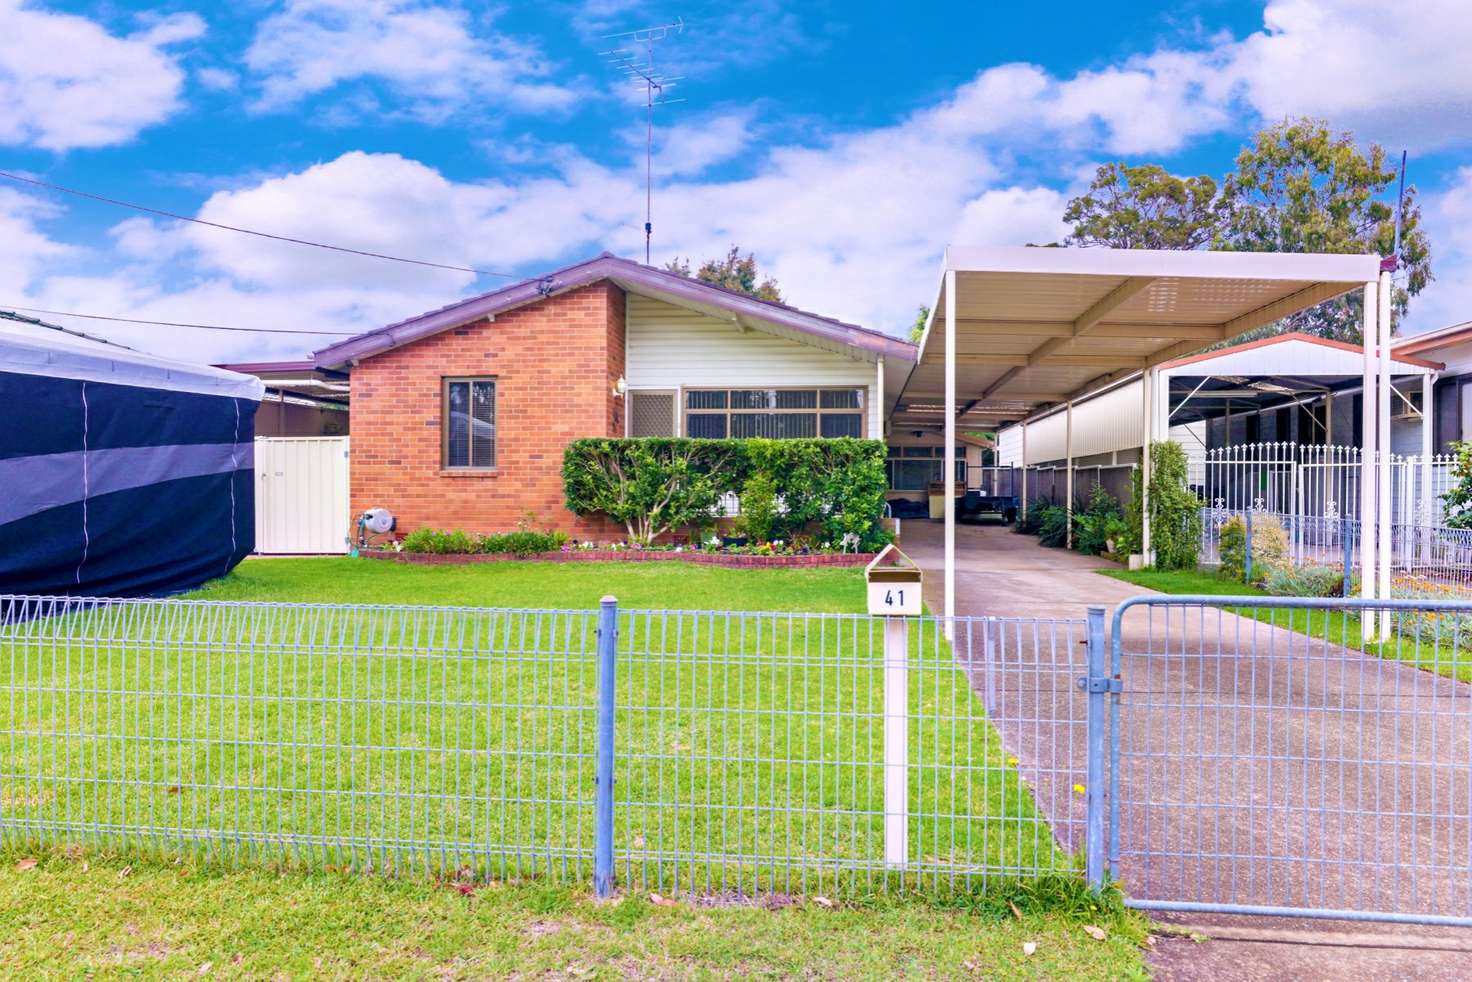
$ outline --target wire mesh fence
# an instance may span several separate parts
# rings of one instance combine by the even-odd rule
[[[611,751],[611,836],[604,837],[621,885],[656,891],[736,894],[969,890],[990,879],[1073,872],[1082,832],[1074,787],[1083,777],[1084,705],[1073,684],[1084,655],[1075,623],[956,619],[951,642],[935,619],[905,621],[904,689],[897,703],[880,619],[848,615],[617,611],[611,671],[600,672],[599,612],[2,597],[0,601],[0,663],[10,668],[0,696],[0,831],[11,840],[93,844],[350,869],[585,883],[596,874],[600,749]],[[599,732],[599,698],[612,699],[609,732]],[[900,811],[884,788],[900,766]],[[895,828],[905,847],[896,863]]]
[[[1275,913],[1472,924],[1472,687],[1472,604],[1425,601],[1360,601],[1154,597],[1126,602],[1114,616],[1113,671],[1122,684],[1114,697],[1110,859],[1133,905],[1161,909]]]

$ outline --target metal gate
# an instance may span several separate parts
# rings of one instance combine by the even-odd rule
[[[1472,606],[1466,603],[1253,598],[1246,607],[1222,597],[1140,597],[1120,605],[1113,618],[1111,667],[1101,685],[1109,690],[1108,862],[1134,907],[1160,910],[1243,913],[1472,925],[1472,665]]]
[[[300,438],[257,438],[255,442],[256,498],[256,552],[270,554],[322,554],[347,552],[350,540],[349,467],[349,437],[304,437]]]

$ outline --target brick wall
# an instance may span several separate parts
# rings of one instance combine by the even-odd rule
[[[613,382],[624,373],[624,295],[616,285],[602,281],[497,316],[458,327],[365,360],[351,370],[351,489],[354,514],[379,505],[396,513],[401,533],[425,526],[487,532],[512,530],[529,510],[536,513],[538,524],[562,529],[579,538],[622,538],[622,527],[578,518],[564,508],[560,469],[564,447],[578,436],[623,435],[623,400],[612,397]],[[493,473],[446,471],[441,466],[441,379],[447,376],[491,376],[496,378],[496,467]]]

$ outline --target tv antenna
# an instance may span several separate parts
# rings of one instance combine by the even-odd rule
[[[684,76],[667,76],[655,68],[655,44],[672,36],[684,33],[683,19],[677,18],[674,22],[606,36],[606,40],[617,40],[621,45],[604,53],[610,64],[636,86],[643,89],[646,109],[646,220],[644,226],[646,241],[646,266],[651,262],[652,216],[652,134],[655,107],[685,100],[669,98],[669,93]]]

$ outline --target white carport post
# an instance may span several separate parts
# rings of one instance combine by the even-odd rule
[[[1150,496],[1149,492],[1151,475],[1151,450],[1155,418],[1153,408],[1152,391],[1153,375],[1147,368],[1141,375],[1143,404],[1142,412],[1141,488],[1142,530],[1141,552],[1143,566],[1153,567]]]
[[[1378,442],[1380,465],[1377,496],[1378,512],[1378,599],[1388,599],[1391,595],[1392,538],[1391,463],[1391,402],[1394,397],[1391,372],[1392,366],[1390,337],[1392,308],[1390,271],[1382,268],[1379,276],[1377,305],[1378,363],[1379,374],[1377,399],[1379,425]],[[1381,617],[1380,640],[1388,640],[1390,632],[1390,616]]]
[[[944,275],[945,310],[944,397],[944,591],[943,612],[947,639],[953,638],[953,619],[955,615],[955,495],[956,395],[956,272],[948,267]]]
[[[1020,423],[1021,429],[1021,465],[1022,469],[1021,492],[1019,515],[1025,519],[1028,507],[1028,458],[1027,435],[1027,422],[1024,418]]]
[[[1378,319],[1377,315],[1378,283],[1370,280],[1363,288],[1363,320],[1362,329],[1364,360],[1362,382],[1362,433],[1360,491],[1360,519],[1359,540],[1361,587],[1360,594],[1363,599],[1374,599],[1376,583],[1375,546],[1376,436],[1378,418],[1375,395],[1378,381],[1377,351]],[[1361,618],[1363,640],[1370,642],[1375,636],[1373,611],[1364,611]]]
[[[1434,450],[1434,386],[1437,376],[1435,372],[1428,370],[1422,374],[1420,488],[1418,515],[1416,524],[1419,528],[1419,537],[1421,544],[1422,558],[1427,560],[1430,547],[1430,527],[1432,523],[1432,458]]]
[[[1073,427],[1073,401],[1069,400],[1066,404],[1065,445],[1065,469],[1066,523],[1065,548],[1071,549],[1073,544],[1072,528],[1074,491],[1074,469],[1072,443]]]

